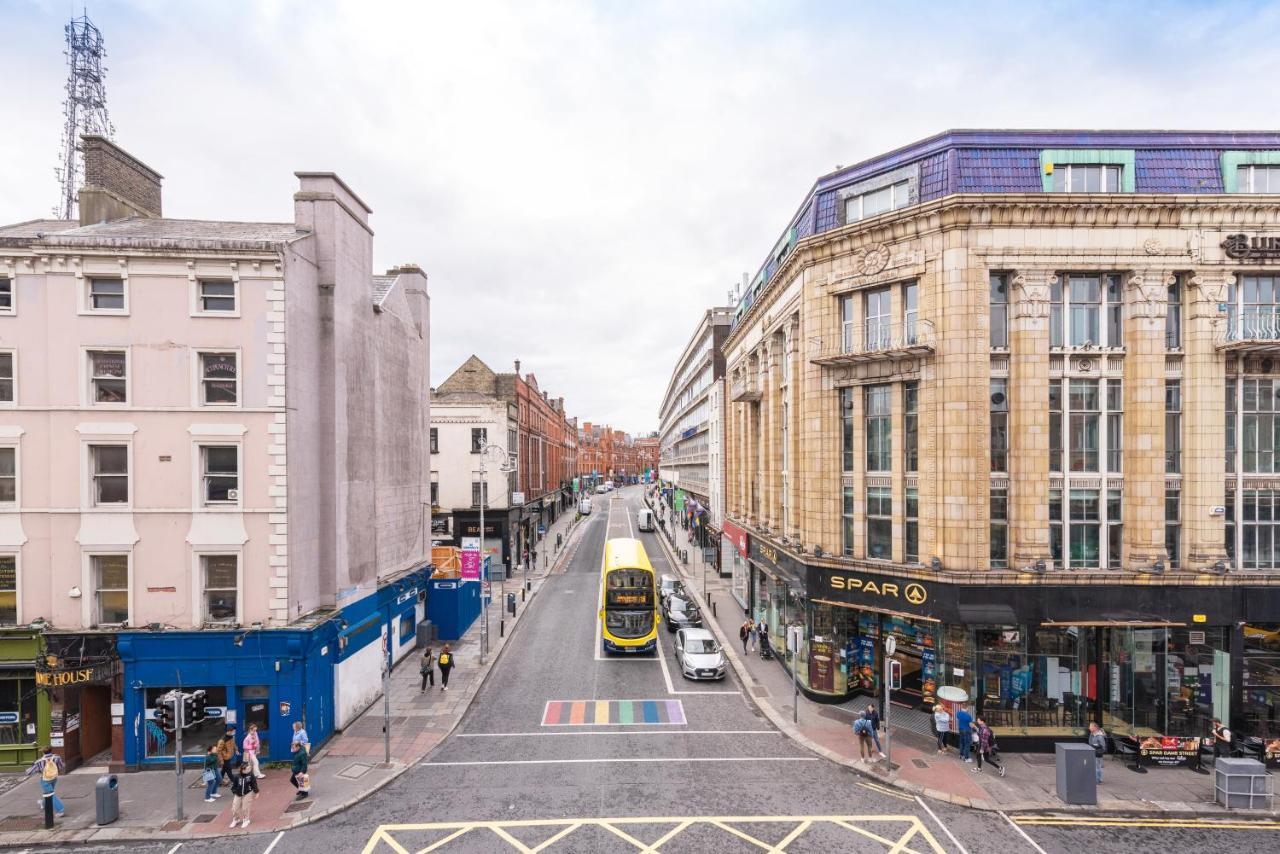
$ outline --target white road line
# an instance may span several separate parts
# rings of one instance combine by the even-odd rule
[[[449,767],[576,764],[686,763],[741,762],[814,762],[821,761],[816,757],[745,757],[685,757],[681,758],[645,757],[595,759],[576,758],[568,759],[506,760],[460,761],[424,762],[418,767]],[[962,850],[963,854],[969,853]]]
[[[953,843],[961,854],[968,854],[967,850],[963,846],[947,827],[918,795],[914,798]]]
[[[174,854],[181,848],[183,844],[182,842],[177,842],[166,854]]]
[[[656,641],[656,647],[657,657],[660,664],[666,687],[668,693],[673,695],[676,694],[672,680],[666,661],[665,655],[663,651],[663,640],[659,631],[659,636]]]
[[[280,831],[275,837],[270,844],[265,850],[262,854],[269,854],[276,846],[282,837],[285,831]]]
[[[1032,849],[1040,854],[1047,854],[1044,849],[1035,842],[1019,825],[1015,823],[1002,811],[998,811],[999,815],[1020,835],[1025,839]]]
[[[604,735],[629,736],[662,735],[781,735],[781,731],[773,730],[690,730],[668,731],[643,730],[629,731],[601,730],[586,730],[576,729],[572,731],[540,731],[489,733],[457,733],[455,737],[480,738],[542,736],[581,736]]]

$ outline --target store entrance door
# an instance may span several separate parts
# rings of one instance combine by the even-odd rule
[[[270,756],[270,717],[269,690],[267,686],[247,686],[240,689],[242,704],[240,715],[240,724],[238,736],[242,739],[251,724],[257,726],[260,743],[259,760]]]

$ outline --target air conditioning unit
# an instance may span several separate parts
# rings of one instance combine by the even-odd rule
[[[239,492],[238,489],[228,489],[227,494],[228,500],[238,500],[239,496]]]

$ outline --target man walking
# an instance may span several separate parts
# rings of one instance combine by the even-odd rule
[[[39,802],[42,812],[44,808],[44,801],[47,797],[52,799],[52,805],[55,816],[60,818],[65,815],[65,809],[63,804],[56,794],[56,787],[58,779],[64,770],[63,760],[52,752],[51,747],[46,746],[41,757],[37,759],[24,775],[24,779],[39,772],[42,798]]]
[[[748,652],[748,645],[752,630],[750,621],[745,621],[740,627],[739,633],[744,655]]]
[[[237,744],[236,731],[235,727],[229,727],[226,732],[218,750],[219,758],[221,762],[221,775],[229,784],[234,782],[235,757],[237,752]]]
[[[870,703],[866,708],[863,715],[871,722],[871,730],[870,735],[874,742],[876,750],[880,758],[887,758],[883,750],[878,737],[878,731],[881,727],[881,721],[876,704]]]
[[[295,751],[300,743],[304,749],[309,755],[310,745],[308,735],[301,721],[295,721],[293,725],[293,735],[291,741],[291,753]]]
[[[964,762],[971,762],[972,742],[971,744],[973,718],[965,706],[961,706],[956,712],[956,721],[958,733],[958,744],[960,755]]]
[[[454,665],[453,655],[451,651],[448,642],[443,647],[437,661],[440,672],[442,691],[447,691],[450,673]]]
[[[946,736],[950,727],[950,715],[944,704],[939,701],[935,703],[933,714],[934,724],[937,736],[937,753],[945,753],[946,749]]]
[[[1231,753],[1231,745],[1232,735],[1230,729],[1225,726],[1220,719],[1214,718],[1212,722],[1213,744],[1213,750],[1215,762],[1220,757],[1230,757]]]
[[[431,646],[427,646],[424,652],[420,666],[421,684],[420,693],[423,693],[429,684],[434,687],[434,654]]]
[[[1098,783],[1102,783],[1103,773],[1103,765],[1107,749],[1107,735],[1097,722],[1090,722],[1089,727],[1088,744],[1093,747],[1096,759],[1096,779]]]
[[[854,721],[853,726],[853,731],[857,739],[859,748],[859,761],[872,759],[872,753],[871,722],[867,717],[863,716]]]

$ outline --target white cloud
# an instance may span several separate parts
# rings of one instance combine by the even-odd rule
[[[377,266],[417,260],[432,275],[434,379],[441,380],[473,350],[501,370],[517,358],[578,417],[635,431],[652,428],[669,372],[701,312],[764,257],[814,178],[825,172],[953,126],[1276,127],[1277,107],[1264,88],[1279,72],[1276,7],[1222,4],[958,4],[511,2],[182,4],[138,0],[90,9],[110,48],[108,93],[120,143],[166,175],[165,211],[179,217],[288,219],[296,169],[337,170],[374,209]],[[0,6],[9,45],[0,62],[6,84],[6,132],[0,139],[0,221],[44,215],[57,195],[52,173],[61,119],[63,3]]]

